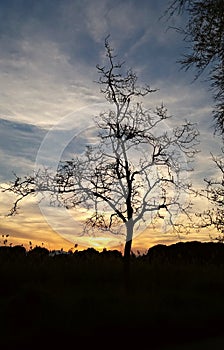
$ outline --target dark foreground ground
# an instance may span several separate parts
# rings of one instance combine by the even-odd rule
[[[171,247],[157,246],[153,248],[145,255],[131,258],[129,287],[125,284],[123,259],[118,252],[106,251],[100,254],[92,249],[63,256],[50,257],[44,249],[40,248],[27,253],[23,249],[0,247],[0,349],[55,349],[55,347],[63,349],[83,349],[92,347],[108,349],[168,349],[176,350],[224,349],[224,245],[216,243],[209,244],[193,242]]]

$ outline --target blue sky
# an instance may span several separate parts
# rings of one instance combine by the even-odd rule
[[[186,44],[181,36],[167,26],[181,26],[183,19],[174,16],[168,24],[164,18],[160,19],[169,4],[169,0],[111,0],[41,0],[36,2],[25,0],[2,0],[0,4],[0,59],[1,83],[0,106],[0,182],[4,183],[11,179],[13,171],[21,175],[29,173],[34,167],[39,149],[50,129],[60,153],[73,134],[91,125],[91,118],[107,107],[104,97],[99,91],[99,87],[95,82],[98,78],[96,65],[104,63],[104,39],[109,33],[111,43],[121,60],[125,60],[127,67],[132,67],[137,74],[140,82],[146,83],[159,90],[144,101],[147,106],[154,106],[163,103],[167,106],[169,113],[173,115],[173,123],[178,123],[187,119],[198,123],[201,143],[199,147],[201,151],[196,159],[192,176],[192,183],[199,187],[203,185],[203,177],[214,175],[216,171],[210,159],[210,152],[219,153],[221,141],[213,135],[214,129],[211,115],[212,107],[212,99],[207,84],[202,81],[205,76],[193,83],[193,71],[184,72],[176,62],[184,52]],[[22,240],[47,241],[53,246],[56,241],[66,245],[63,241],[42,216],[34,200],[32,209],[30,204],[25,204],[21,214],[15,218],[4,218],[12,198],[2,194],[1,215],[1,231]],[[147,243],[156,242],[156,237],[147,238]],[[157,236],[158,240],[170,241],[162,236]],[[48,152],[45,157],[50,161]],[[44,231],[51,232],[44,235]]]

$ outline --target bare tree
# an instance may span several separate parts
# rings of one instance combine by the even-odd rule
[[[202,198],[206,198],[210,204],[210,208],[204,211],[196,213],[196,216],[200,218],[200,219],[197,225],[199,229],[204,228],[213,228],[218,232],[218,236],[212,237],[211,238],[220,242],[224,242],[224,149],[222,149],[222,153],[218,156],[212,155],[212,160],[219,173],[215,178],[204,179],[205,183],[205,188],[201,190],[199,194]]]
[[[16,213],[20,202],[25,197],[39,193],[49,192],[54,203],[55,201],[69,209],[79,206],[89,209],[90,215],[85,224],[85,230],[105,230],[115,234],[122,233],[126,236],[125,242],[124,257],[128,260],[130,256],[134,231],[142,221],[146,220],[147,216],[154,213],[154,218],[168,217],[170,223],[174,225],[174,213],[187,213],[188,203],[183,203],[180,193],[189,191],[191,185],[186,181],[186,172],[192,169],[189,164],[193,159],[196,152],[198,132],[195,125],[187,121],[182,125],[169,130],[164,127],[165,123],[169,118],[166,108],[162,105],[154,110],[144,108],[141,101],[146,96],[154,91],[149,86],[141,87],[137,86],[137,76],[131,69],[124,71],[124,63],[118,63],[107,37],[105,41],[106,59],[106,66],[97,66],[101,91],[112,108],[108,112],[104,112],[94,118],[98,131],[98,143],[91,146],[87,146],[82,156],[76,154],[73,159],[66,161],[61,161],[55,175],[46,169],[37,171],[33,176],[28,176],[23,179],[16,176],[15,181],[5,190],[15,193],[17,197],[10,214]]]
[[[171,0],[170,5],[165,13],[172,17],[174,14],[187,15],[187,20],[184,28],[176,28],[182,34],[185,41],[188,45],[186,50],[187,52],[179,62],[185,70],[186,69],[194,68],[196,72],[195,77],[196,79],[207,69],[207,74],[213,94],[215,103],[213,114],[215,122],[215,129],[224,135],[224,0]]]

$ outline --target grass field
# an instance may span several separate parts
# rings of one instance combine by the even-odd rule
[[[46,253],[29,254],[25,253],[11,254],[10,248],[6,250],[0,249],[0,318],[1,322],[0,335],[0,349],[6,349],[25,348],[28,344],[30,349],[43,346],[68,345],[75,349],[80,341],[83,345],[104,344],[106,348],[125,348],[130,344],[145,349],[221,349],[224,345],[224,304],[223,300],[224,290],[224,262],[218,264],[193,261],[194,263],[150,261],[147,256],[132,257],[130,263],[130,284],[128,290],[124,282],[124,264],[123,257],[110,252],[98,253],[91,249],[84,254],[75,253],[68,255],[51,257]]]

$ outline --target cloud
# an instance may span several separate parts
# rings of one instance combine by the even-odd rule
[[[0,177],[1,181],[10,180],[13,176],[13,171],[21,175],[31,171],[35,160],[36,154],[44,136],[46,131],[30,124],[21,123],[4,119],[0,119],[0,152],[1,162]]]
[[[0,60],[0,68],[5,74],[1,80],[1,89],[4,93],[1,99],[1,104],[4,112],[6,109],[8,115],[11,115],[10,119],[15,120],[15,119],[45,127],[53,124],[67,114],[77,109],[81,106],[94,103],[98,100],[98,96],[94,92],[97,88],[92,81],[90,74],[88,79],[79,72],[83,70],[78,65],[74,67],[68,62],[68,58],[60,51],[55,43],[43,41],[31,43],[31,38],[21,42],[19,57],[15,60],[11,57]]]

